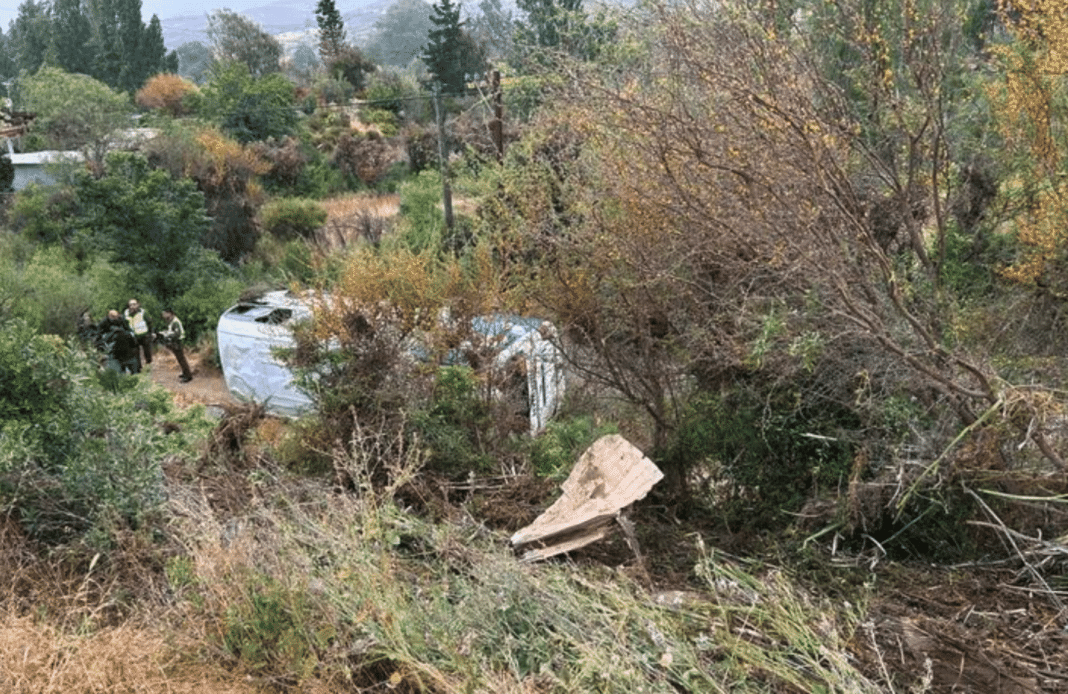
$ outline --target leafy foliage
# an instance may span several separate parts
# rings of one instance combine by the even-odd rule
[[[278,72],[284,51],[280,42],[253,20],[227,9],[218,9],[208,15],[207,34],[217,60],[223,63],[238,63],[244,66],[251,77],[260,78]]]
[[[350,45],[343,45],[324,62],[327,73],[340,80],[344,80],[357,92],[363,91],[366,83],[366,76],[376,70],[376,65],[357,48]]]
[[[463,24],[460,20],[460,5],[455,5],[449,0],[442,0],[433,5],[433,13],[430,18],[435,27],[429,31],[426,45],[421,56],[428,69],[445,92],[451,94],[462,94],[466,88],[467,75],[477,76],[484,72],[486,61],[484,51],[463,28]]]
[[[524,15],[515,22],[514,49],[512,61],[520,69],[532,67],[543,61],[548,52],[559,52],[583,60],[595,59],[602,47],[611,41],[616,31],[616,25],[602,13],[592,18],[584,10],[582,0],[518,0],[517,6]]]
[[[1068,261],[1066,257],[1064,224],[1068,210],[1068,189],[1062,179],[1066,151],[1063,119],[1059,116],[1068,105],[1068,94],[1059,80],[1049,77],[1064,67],[1063,41],[1068,34],[1068,24],[1062,14],[1063,4],[1054,0],[1044,0],[1006,17],[1012,42],[992,48],[999,64],[999,80],[987,85],[995,116],[995,123],[1007,149],[1010,174],[1005,184],[1005,197],[1012,202],[1012,225],[1018,245],[1016,256],[1001,270],[1004,278],[1036,290],[1038,294],[1056,297],[1060,300],[1068,296]]]
[[[0,192],[9,192],[12,188],[12,184],[15,177],[15,170],[14,165],[6,154],[0,155]]]
[[[0,331],[0,429],[0,509],[18,520],[29,534],[52,545],[82,540],[103,549],[113,530],[145,523],[164,501],[159,461],[179,440],[167,441],[154,419],[168,412],[166,400],[138,386],[109,394],[91,377],[95,367],[83,354],[50,337],[38,335],[23,321],[7,322]]]
[[[306,435],[328,438],[311,446],[347,447],[361,427],[404,429],[408,414],[415,430],[436,453],[435,461],[451,472],[487,465],[484,447],[489,439],[498,438],[487,430],[487,401],[468,370],[438,370],[449,351],[471,336],[470,318],[483,314],[492,298],[492,268],[486,261],[466,268],[455,262],[440,263],[430,255],[417,255],[403,248],[385,253],[358,246],[331,292],[331,299],[317,309],[313,323],[297,331],[297,350],[289,357],[307,390],[316,400],[320,425]],[[438,320],[447,306],[450,318],[445,323]]]
[[[114,91],[105,84],[83,74],[71,74],[55,67],[43,67],[31,77],[21,80],[19,87],[24,107],[37,113],[34,128],[40,131],[52,148],[64,150],[79,149],[94,166],[101,167],[106,153],[113,148],[117,131],[130,125],[131,105],[127,96]]]
[[[262,196],[256,177],[270,170],[270,166],[250,147],[241,145],[216,129],[175,127],[152,141],[147,148],[150,160],[176,177],[191,178],[203,194],[211,224],[202,241],[203,245],[218,252],[225,261],[234,262],[254,248],[258,233],[254,220]]]
[[[202,84],[209,78],[214,61],[210,48],[199,41],[188,41],[177,48],[176,53],[179,63],[177,73],[197,84]]]
[[[341,15],[336,6],[334,0],[318,0],[315,12],[319,33],[319,54],[323,63],[327,64],[340,53],[345,43],[345,37],[346,33]]]
[[[205,113],[218,121],[224,130],[240,142],[244,143],[271,138],[281,138],[291,133],[297,121],[297,115],[294,110],[294,89],[285,77],[277,73],[257,77],[241,62],[224,63],[217,69],[211,80],[203,89]]]
[[[260,215],[261,223],[265,231],[285,240],[296,238],[311,239],[317,230],[326,222],[327,214],[325,209],[313,200],[301,198],[279,198],[269,202],[261,208]]]
[[[68,72],[89,75],[112,88],[129,94],[139,89],[150,76],[160,72],[172,72],[178,69],[176,54],[167,54],[158,17],[153,16],[147,26],[142,20],[140,0],[102,0],[88,4],[77,0],[58,0],[50,4],[28,0],[19,6],[19,13],[12,25],[13,65],[7,75],[13,77],[21,73],[34,74],[43,66],[58,68]]]
[[[128,153],[113,153],[108,157],[105,174],[98,178],[85,174],[79,176],[76,191],[82,210],[81,226],[94,230],[115,261],[129,265],[136,271],[144,287],[166,303],[183,293],[191,286],[197,274],[198,248],[211,223],[205,213],[204,198],[192,180],[174,178],[164,170],[150,168],[144,156]]]
[[[374,31],[366,46],[367,53],[376,63],[405,68],[420,54],[427,40],[428,33],[433,27],[430,17],[432,10],[431,5],[424,0],[396,0],[374,24]]]

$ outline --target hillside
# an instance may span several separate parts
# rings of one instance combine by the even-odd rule
[[[336,43],[329,75],[308,56],[282,73],[278,41],[236,15],[227,15],[229,62],[190,79],[155,72],[168,61],[155,33],[117,15],[88,25],[97,42],[30,41],[86,27],[87,18],[57,0],[55,13],[15,32],[18,97],[33,115],[23,149],[80,149],[83,157],[0,199],[0,692],[349,692],[488,693],[994,694],[1068,691],[1068,92],[1062,88],[1068,20],[1054,0],[1004,8],[976,0],[643,3],[620,11],[549,0],[522,25],[479,26],[507,62],[507,75],[482,74],[486,53],[455,15],[441,10],[433,37],[415,5],[388,38],[412,51],[432,37],[424,66],[378,64]],[[195,377],[185,384],[164,348],[146,373],[136,365],[151,336],[188,352]],[[268,416],[290,374],[312,406],[293,419]],[[238,363],[227,375],[245,380],[258,403],[233,402],[214,363]],[[549,508],[563,509],[540,540],[520,534]],[[136,115],[147,136],[129,148],[115,137]],[[259,21],[286,24],[293,5],[261,5]]]

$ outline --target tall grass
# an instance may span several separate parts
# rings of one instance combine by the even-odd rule
[[[361,240],[377,242],[388,232],[400,208],[400,197],[395,194],[373,194],[359,193],[321,201],[320,203],[327,213],[327,221],[317,235],[317,242],[326,249],[333,250],[350,246]]]
[[[854,611],[810,597],[782,572],[747,566],[706,551],[700,537],[694,537],[694,571],[688,589],[657,594],[624,569],[583,566],[564,561],[532,565],[518,561],[505,538],[461,510],[451,520],[434,522],[403,506],[401,490],[419,474],[427,455],[417,446],[402,448],[371,485],[377,439],[365,437],[335,453],[335,468],[350,477],[351,489],[342,493],[318,479],[291,476],[265,459],[251,467],[220,464],[168,477],[166,542],[159,547],[124,545],[65,578],[68,593],[82,595],[78,620],[63,619],[56,610],[27,611],[24,593],[32,583],[23,581],[0,594],[0,691],[31,692],[266,691],[534,692],[879,692],[882,686],[861,676],[846,653],[858,619]],[[0,536],[0,559],[26,561],[25,539],[14,528]],[[118,619],[94,618],[122,600],[135,602]],[[131,583],[117,579],[120,569],[150,587],[130,597]]]
[[[224,519],[213,513],[209,500],[191,490],[171,497],[181,536],[187,538],[188,556],[171,565],[172,584],[187,628],[196,628],[203,655],[266,686],[347,688],[392,687],[424,692],[718,692],[779,691],[874,692],[880,688],[858,673],[844,654],[855,623],[794,587],[783,573],[756,574],[696,549],[695,588],[673,603],[660,601],[623,571],[581,568],[567,562],[531,566],[517,561],[504,539],[468,516],[450,523],[433,523],[409,513],[392,497],[356,483],[357,493],[333,494],[308,482],[269,488],[261,480],[257,500],[245,517]],[[361,465],[349,460],[343,467],[357,472]]]

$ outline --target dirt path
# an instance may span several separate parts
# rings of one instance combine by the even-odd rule
[[[175,404],[181,407],[197,404],[221,406],[238,403],[228,392],[222,373],[212,368],[202,365],[200,357],[197,353],[187,351],[187,357],[193,373],[193,380],[188,383],[179,382],[180,370],[174,357],[166,348],[159,348],[155,353],[150,372],[151,381],[170,390],[174,395]]]

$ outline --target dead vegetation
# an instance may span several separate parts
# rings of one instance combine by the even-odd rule
[[[335,250],[353,245],[361,240],[376,243],[388,232],[399,209],[399,197],[395,194],[365,194],[361,193],[324,201],[323,205],[328,215],[326,223],[318,233],[317,242],[326,250]]]
[[[750,537],[748,547],[729,537],[715,519],[698,514],[679,521],[654,499],[639,503],[630,516],[649,572],[641,570],[622,532],[540,567],[525,567],[507,547],[507,536],[549,504],[553,486],[521,477],[430,482],[412,474],[419,459],[392,470],[388,487],[372,494],[358,479],[349,493],[308,478],[290,476],[269,459],[258,432],[266,425],[252,408],[234,408],[216,427],[211,465],[168,467],[168,539],[162,548],[139,544],[134,534],[110,555],[74,560],[39,554],[9,519],[0,533],[0,558],[10,572],[0,589],[0,685],[7,691],[216,692],[337,691],[484,692],[623,691],[646,686],[650,691],[893,692],[1068,692],[1064,538],[1046,534],[1064,528],[1063,479],[1028,487],[1016,475],[975,488],[988,518],[966,526],[990,547],[990,559],[939,568],[881,558],[872,544],[862,551],[833,550],[829,535],[810,545],[808,565],[785,568],[712,549],[723,545],[768,557],[767,538]],[[357,476],[361,467],[351,460],[337,464]]]

